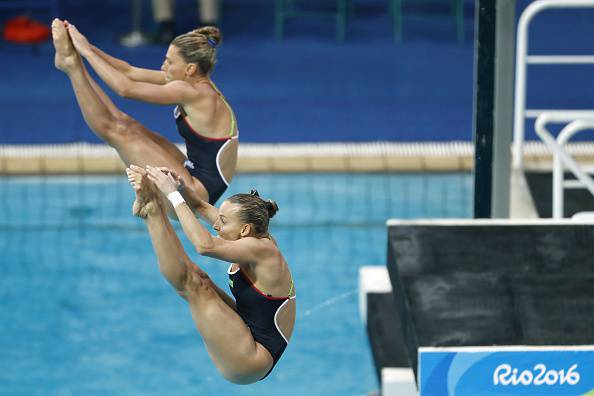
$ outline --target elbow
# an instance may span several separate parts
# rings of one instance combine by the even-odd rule
[[[132,79],[133,72],[133,68],[128,62],[122,61],[122,70],[124,74],[125,74],[127,78]]]
[[[205,256],[208,249],[202,245],[195,245],[195,250],[196,248],[197,253],[203,256]]]
[[[132,97],[131,89],[126,85],[122,87],[118,86],[117,90],[116,88],[116,93],[123,98],[130,99],[132,99],[131,95]]]
[[[210,256],[214,250],[215,246],[212,240],[210,241],[200,242],[195,244],[196,251],[202,256]]]
[[[129,81],[125,81],[121,82],[117,82],[115,86],[117,86],[115,90],[118,95],[124,98],[128,98],[129,99],[133,98],[132,89],[132,83],[131,85]]]

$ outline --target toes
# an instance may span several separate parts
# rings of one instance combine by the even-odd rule
[[[63,27],[64,25],[62,21],[56,18],[52,22],[52,28],[57,31],[60,31],[60,27]]]
[[[130,172],[127,170],[126,169],[127,177],[128,181],[131,183],[135,181],[135,175],[131,172]]]
[[[142,175],[146,174],[146,172],[143,168],[133,164],[132,164],[129,166],[131,170]]]
[[[136,166],[132,165],[128,168],[126,168],[126,173],[127,175],[129,180],[141,180],[142,178],[142,174],[136,171],[135,167]]]

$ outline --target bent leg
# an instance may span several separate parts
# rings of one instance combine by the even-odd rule
[[[273,359],[269,352],[260,344],[255,341],[250,330],[237,312],[224,303],[216,291],[216,286],[205,272],[196,269],[191,269],[186,277],[185,291],[192,317],[196,326],[204,341],[210,356],[219,371],[228,381],[239,384],[248,384],[256,382],[265,376],[273,366]]]
[[[152,140],[172,156],[174,160],[184,163],[185,156],[175,145],[163,137],[144,128],[135,128],[134,133],[127,133],[126,128],[135,123],[133,119],[118,109],[111,100],[93,79],[89,75],[79,55],[74,48],[62,21],[55,19],[52,24],[52,31],[54,46],[56,51],[55,58],[56,67],[67,74],[71,82],[78,103],[84,118],[91,129],[100,137],[113,147],[118,149],[137,134],[148,140]]]
[[[183,165],[185,157],[176,146],[163,137],[150,131],[133,119],[118,109],[109,98],[91,78],[86,71],[80,57],[73,47],[62,21],[56,19],[52,24],[52,32],[54,44],[56,50],[55,61],[56,67],[68,75],[81,111],[86,122],[93,131],[107,143],[118,151],[120,157],[126,165],[133,163],[142,166],[150,165],[168,167],[181,176],[190,194],[195,194],[203,199],[208,200],[208,193],[200,181],[192,177]]]
[[[144,217],[159,264],[160,269],[164,276],[178,292],[183,297],[188,301],[193,320],[206,345],[209,354],[217,368],[225,378],[232,382],[245,384],[259,381],[272,367],[273,361],[268,351],[254,340],[250,330],[236,312],[234,300],[215,285],[205,272],[190,260],[163,210],[159,204],[156,191],[142,175],[142,170],[135,167],[127,171],[129,179],[136,193],[136,200],[134,204],[134,214]]]

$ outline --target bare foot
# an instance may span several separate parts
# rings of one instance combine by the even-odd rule
[[[146,172],[144,169],[134,165],[130,165],[126,170],[127,176],[130,183],[135,192],[135,200],[133,204],[132,211],[133,215],[141,218],[145,218],[150,214],[155,213],[158,209],[158,196],[154,187],[146,176]]]
[[[52,21],[52,36],[55,49],[55,67],[67,73],[80,64],[80,57],[74,48],[63,21],[57,18]]]

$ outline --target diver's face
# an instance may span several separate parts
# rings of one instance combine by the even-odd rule
[[[160,69],[165,72],[166,82],[177,80],[184,80],[188,63],[184,61],[179,52],[179,49],[173,45],[170,45],[168,49],[166,54],[165,59]]]
[[[243,237],[242,233],[246,235],[246,227],[250,227],[246,224],[242,223],[237,214],[237,212],[240,206],[237,204],[224,201],[220,207],[218,217],[213,226],[213,227],[220,237],[226,240],[237,240]]]

